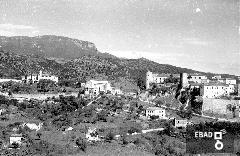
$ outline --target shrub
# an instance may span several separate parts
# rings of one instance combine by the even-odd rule
[[[78,138],[76,141],[76,146],[77,144],[78,148],[84,152],[86,152],[87,144],[85,140],[81,138]]]
[[[106,141],[109,142],[110,142],[114,139],[114,135],[112,131],[108,132],[110,133],[107,133],[106,137]]]

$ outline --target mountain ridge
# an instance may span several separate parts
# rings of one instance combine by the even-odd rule
[[[94,43],[86,41],[82,41],[77,39],[72,39],[67,37],[51,35],[43,35],[45,36],[31,37],[20,36],[12,37],[8,37],[0,36],[0,52],[1,50],[0,59],[1,59],[0,66],[0,77],[18,77],[29,72],[36,72],[41,69],[43,69],[60,77],[60,79],[86,79],[102,77],[105,79],[114,80],[122,77],[131,80],[136,80],[143,76],[147,70],[158,73],[180,73],[184,72],[189,73],[203,73],[211,76],[213,73],[207,73],[185,68],[178,67],[171,65],[158,63],[145,58],[131,59],[127,59],[119,58],[111,54],[98,51]],[[11,63],[16,66],[11,67]]]

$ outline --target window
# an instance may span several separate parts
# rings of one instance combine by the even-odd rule
[[[198,78],[201,79],[201,77]]]

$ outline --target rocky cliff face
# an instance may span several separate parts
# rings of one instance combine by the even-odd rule
[[[31,37],[19,36],[11,37],[7,37],[1,36],[0,39],[0,44],[1,48],[5,51],[14,53],[18,54],[22,54],[35,55],[47,57],[70,59],[80,57],[84,55],[95,55],[100,52],[98,52],[96,47],[95,44],[87,41],[83,41],[76,39],[72,39],[67,37],[48,35],[44,35],[46,36]]]

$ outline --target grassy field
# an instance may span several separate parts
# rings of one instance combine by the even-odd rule
[[[77,154],[73,155],[67,155],[70,156],[154,156],[154,155],[150,153],[137,148],[135,145],[131,145],[123,146],[116,143],[102,143],[95,146],[88,146],[87,151],[85,152],[81,152]]]

